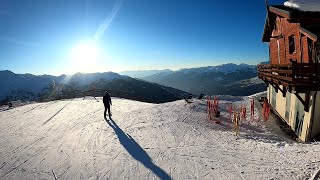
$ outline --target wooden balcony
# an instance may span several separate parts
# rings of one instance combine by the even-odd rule
[[[286,96],[286,92],[294,93],[299,100],[303,103],[305,111],[308,112],[309,110],[309,103],[310,99],[309,95],[310,91],[320,91],[320,64],[310,63],[292,63],[288,64],[258,64],[258,75],[265,83],[270,84],[275,88],[276,92],[281,91],[284,97]],[[305,97],[301,97],[299,93],[305,93]],[[279,86],[282,85],[282,88]]]
[[[292,89],[295,93],[306,93],[310,91],[316,91],[320,90],[320,64],[310,63],[292,63],[288,64],[258,64],[258,75],[262,80],[268,84],[271,84],[277,86],[281,85],[285,88],[288,88],[291,93]]]

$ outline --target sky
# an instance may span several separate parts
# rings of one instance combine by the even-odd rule
[[[230,63],[238,64],[242,63],[253,64],[268,60],[268,45],[262,42],[262,34],[266,17],[265,0],[226,0],[222,1],[210,0],[26,0],[0,0],[0,70],[10,70],[16,73],[49,74],[55,75],[70,74],[77,72],[103,72],[110,71],[117,72],[127,70],[168,69],[176,70],[182,68],[209,66]],[[283,4],[285,0],[269,0],[269,4]]]

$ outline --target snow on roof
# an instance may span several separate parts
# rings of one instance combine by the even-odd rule
[[[284,3],[284,5],[288,7],[295,8],[302,11],[320,11],[320,1],[318,0],[289,0]]]

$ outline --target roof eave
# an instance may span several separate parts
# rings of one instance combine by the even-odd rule
[[[302,27],[300,27],[300,32],[305,35],[309,38],[315,42],[317,41],[317,35],[316,35],[313,33]]]
[[[290,12],[284,10],[271,6],[269,6],[269,11],[283,17],[291,19],[290,18],[291,15]]]
[[[266,19],[263,32],[262,41],[263,42],[270,42],[270,34],[267,29],[269,29],[269,26],[267,22],[267,19]]]

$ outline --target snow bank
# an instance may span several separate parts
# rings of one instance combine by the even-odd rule
[[[9,109],[9,106],[7,105],[3,106],[0,106],[0,111],[4,111]]]
[[[293,142],[275,128],[273,116],[268,122],[262,122],[259,117],[260,105],[256,102],[256,111],[253,120],[249,118],[242,124],[240,138],[236,138],[231,130],[229,114],[226,110],[226,105],[232,102],[237,108],[250,104],[250,98],[244,97],[234,99],[230,96],[224,96],[218,104],[221,112],[220,125],[206,119],[206,101],[195,99],[193,103],[186,105],[184,100],[161,104],[151,104],[115,98],[112,105],[113,119],[107,122],[103,119],[103,104],[92,99],[78,99],[32,104],[0,112],[0,179],[143,179],[273,179],[302,179],[310,177],[320,165],[320,143],[308,144],[302,144]]]
[[[267,95],[267,91],[262,91],[264,92],[261,92],[248,96],[248,98],[254,98],[258,99],[259,98]]]

